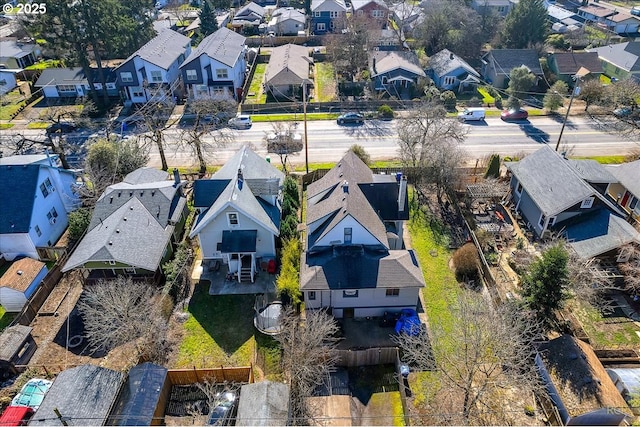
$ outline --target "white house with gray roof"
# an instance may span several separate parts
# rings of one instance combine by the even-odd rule
[[[127,99],[133,103],[144,103],[152,99],[171,99],[180,93],[180,76],[179,67],[191,52],[191,39],[170,29],[162,29],[156,36],[134,53],[115,69],[117,84]]]
[[[292,44],[285,45],[273,48],[265,73],[265,84],[266,92],[275,98],[290,101],[294,100],[302,97],[302,85],[312,86],[311,74],[314,63],[313,59],[309,55],[309,48]]]
[[[304,295],[306,309],[331,308],[335,318],[378,316],[389,310],[398,311],[404,308],[416,308],[420,291],[426,284],[416,254],[411,250],[403,249],[403,224],[409,217],[406,179],[400,176],[374,174],[353,152],[349,152],[325,176],[307,187],[306,246],[301,258],[300,288]]]
[[[546,237],[552,231],[560,232],[565,236],[575,251],[584,259],[609,253],[626,244],[637,240],[639,234],[630,224],[625,221],[622,212],[602,193],[607,180],[614,183],[617,179],[602,166],[591,161],[568,160],[547,145],[518,162],[505,163],[511,174],[511,191],[515,209],[526,219],[528,227],[539,237]]]
[[[620,207],[636,221],[640,223],[640,160],[619,165],[606,165],[607,170],[615,177],[617,182],[611,182],[606,189],[606,194],[616,201],[617,205]]]
[[[226,28],[220,29],[203,39],[196,49],[191,53],[180,67],[182,77],[190,99],[221,98],[232,98],[238,100],[242,98],[242,86],[244,82],[247,63],[245,37]]]
[[[274,10],[267,25],[267,32],[273,32],[276,36],[291,35],[298,35],[299,32],[305,30],[306,22],[306,15],[303,10],[299,10],[292,7],[287,7]]]
[[[239,282],[253,282],[259,261],[275,258],[275,242],[280,233],[281,205],[281,190],[284,180],[284,174],[245,145],[219,170],[209,180],[199,180],[194,183],[194,207],[199,211],[190,234],[191,239],[197,236],[200,246],[203,260],[217,260],[229,266],[229,272],[236,275]]]
[[[97,201],[86,233],[61,271],[65,272],[74,269],[80,269],[85,279],[89,281],[112,278],[123,274],[136,279],[159,281],[162,274],[161,266],[172,256],[175,243],[179,240],[188,212],[182,183],[176,169],[172,180],[168,179],[168,172],[146,167],[142,167],[128,174],[122,182],[109,186]]]

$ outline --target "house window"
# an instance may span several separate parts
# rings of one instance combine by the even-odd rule
[[[519,181],[518,184],[516,188],[516,193],[520,195],[522,193],[523,187],[521,183]]]
[[[539,224],[540,227],[544,227],[545,222],[546,220],[546,216],[543,214],[542,214],[540,219]]]
[[[364,12],[363,10],[358,10],[357,12],[358,16],[362,16]]]
[[[583,209],[588,209],[592,207],[593,206],[594,198],[593,196],[582,201],[581,206],[579,206]]]
[[[216,69],[216,75],[217,79],[227,79],[228,77],[228,70],[226,69]]]
[[[131,72],[121,72],[120,74],[121,82],[125,83],[128,82],[133,82],[133,77]]]
[[[319,17],[321,16],[321,12],[319,11],[314,11],[314,17]]]
[[[387,84],[388,82],[388,77],[386,76],[382,76],[382,77],[381,81],[383,85]]]
[[[141,89],[133,89],[132,92],[132,97],[144,97],[144,91]]]
[[[317,26],[317,30],[320,31],[326,31],[326,24],[324,23],[318,23]]]
[[[41,229],[36,224],[35,229],[35,231],[38,237],[40,237],[42,234]]]
[[[399,296],[399,288],[388,288],[390,289],[386,289],[386,296],[388,297],[392,297]]]
[[[40,185],[40,189],[42,193],[45,198],[49,195],[48,194],[55,191],[54,187],[53,187],[49,178],[46,178],[44,182]]]
[[[358,290],[344,290],[343,293],[343,298],[357,298],[358,296]]]
[[[195,85],[194,88],[195,94],[200,95],[204,95],[202,96],[208,95],[208,86],[206,85]]]
[[[197,71],[192,69],[188,69],[187,71],[186,69],[186,77],[188,81],[193,81],[197,80]]]
[[[339,13],[341,12],[338,11],[330,11],[330,18],[337,18],[339,17]]]
[[[57,85],[58,92],[76,92],[76,87],[73,85]]]
[[[350,227],[345,227],[344,230],[344,243],[347,244],[351,244],[352,242],[352,228]]]
[[[329,25],[331,30],[333,30],[335,27],[335,23],[334,21],[330,21],[330,24]]]
[[[47,188],[43,182],[40,186],[40,189],[42,193],[45,198],[48,196],[49,192]]]
[[[309,291],[307,295],[308,295],[308,300],[316,300],[316,292],[314,291]]]
[[[162,72],[158,70],[152,70],[150,74],[151,74],[151,81],[157,83],[163,82],[162,81]]]
[[[384,16],[384,12],[381,10],[373,10],[372,12],[372,16],[375,18],[383,18]]]
[[[115,83],[107,83],[106,85],[107,89],[114,89],[116,88]],[[89,89],[88,87],[87,89]]]
[[[58,217],[58,214],[54,206],[48,213],[47,211],[47,219],[51,221],[54,219]],[[55,220],[53,222],[54,224]]]
[[[632,196],[629,203],[629,208],[630,210],[634,210],[638,204],[638,199],[634,196]]]
[[[234,212],[231,212],[227,214],[228,221],[228,225],[231,226],[237,226],[239,223],[238,213]]]
[[[136,272],[135,268],[131,267],[127,267],[126,269],[125,267],[125,272],[128,274],[135,274]]]
[[[115,266],[116,264],[116,262],[112,260],[108,261],[108,264],[112,266]]]
[[[456,79],[456,77],[450,76],[445,76],[443,80],[443,85],[447,86],[452,85],[455,83]]]

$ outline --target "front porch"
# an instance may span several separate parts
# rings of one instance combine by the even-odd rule
[[[192,280],[197,281],[207,281],[210,283],[209,290],[209,295],[233,295],[248,294],[275,293],[275,281],[276,275],[267,273],[268,272],[259,268],[254,274],[254,281],[238,281],[238,277],[230,271],[228,264],[223,264],[218,261],[212,260],[197,260],[192,276]]]

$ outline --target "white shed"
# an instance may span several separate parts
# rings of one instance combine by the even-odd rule
[[[35,292],[46,275],[48,271],[45,263],[29,258],[23,258],[13,263],[0,279],[0,304],[4,307],[7,312],[20,312],[28,300]]]

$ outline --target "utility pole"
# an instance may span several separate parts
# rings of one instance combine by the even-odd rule
[[[580,90],[578,84],[580,80],[578,76],[574,74],[573,78],[577,84],[572,88],[572,92],[570,97],[570,101],[565,114],[558,140],[555,147],[555,151],[558,151],[560,146],[561,140],[566,124],[575,95],[579,94]]]
[[[308,150],[307,127],[307,112],[306,89],[306,82],[303,82],[303,103],[304,125],[304,137],[305,155],[305,159],[306,173],[309,173]]]

